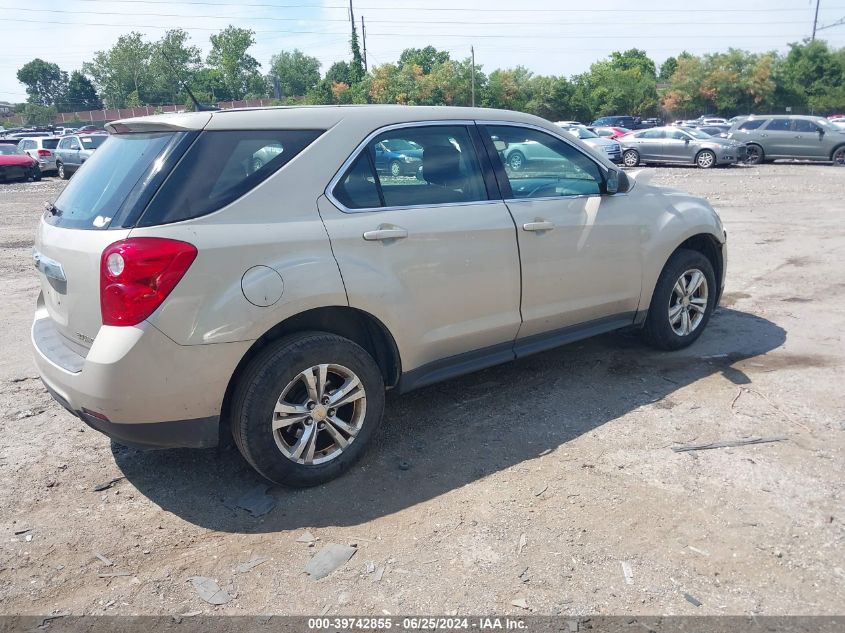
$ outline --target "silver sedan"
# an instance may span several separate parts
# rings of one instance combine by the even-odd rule
[[[671,126],[640,130],[617,139],[622,146],[622,161],[625,166],[632,167],[642,163],[661,163],[694,164],[701,168],[710,168],[717,165],[732,164],[744,161],[746,156],[746,148],[744,144],[728,139],[714,137],[695,129]]]

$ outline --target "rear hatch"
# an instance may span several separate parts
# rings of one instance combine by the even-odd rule
[[[145,205],[191,140],[190,132],[169,130],[110,136],[75,175],[53,205],[44,213],[37,232],[33,256],[43,292],[44,306],[55,330],[78,346],[90,348],[102,324],[100,308],[100,261],[103,250],[113,242],[126,238]]]

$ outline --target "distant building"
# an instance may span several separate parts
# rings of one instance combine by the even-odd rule
[[[13,113],[15,108],[14,104],[4,101],[0,101],[0,115],[8,115]]]

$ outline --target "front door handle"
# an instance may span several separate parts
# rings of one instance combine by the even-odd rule
[[[535,232],[540,231],[546,231],[551,230],[555,228],[555,226],[552,222],[548,221],[537,220],[537,221],[527,223],[523,224],[523,230]]]
[[[382,225],[376,230],[367,231],[363,233],[363,239],[367,241],[382,241],[386,240],[408,238],[408,231],[403,228],[391,225]]]

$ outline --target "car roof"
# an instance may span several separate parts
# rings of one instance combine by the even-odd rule
[[[541,123],[544,127],[552,124],[544,119],[520,112],[483,108],[444,106],[360,105],[344,105],[340,106],[286,106],[263,108],[250,108],[157,115],[120,120],[107,125],[106,129],[113,133],[164,130],[185,130],[216,129],[220,130],[272,128],[282,126],[291,129],[328,129],[342,122],[349,122],[373,129],[387,125],[421,121],[478,120],[496,120],[536,124]]]

